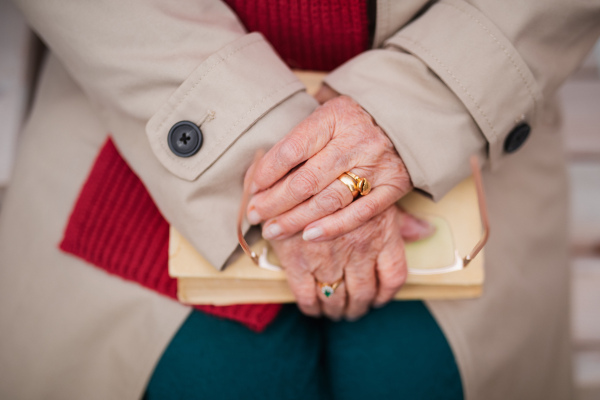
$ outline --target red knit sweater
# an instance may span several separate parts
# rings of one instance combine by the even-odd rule
[[[133,172],[120,155],[110,137],[101,150],[71,214],[60,249],[69,253],[76,255],[90,263],[124,279],[136,282],[171,298],[177,300],[177,282],[168,275],[168,247],[169,225],[158,210],[141,181]],[[196,306],[196,308],[206,313],[238,321],[256,331],[262,331],[278,312],[281,306],[274,304],[238,305],[220,307],[212,306]]]
[[[127,280],[135,282],[176,300],[176,281],[168,276],[168,222],[162,217],[142,183],[121,157],[109,138],[100,152],[73,210],[60,245],[62,250],[75,255],[108,272]],[[259,0],[248,2],[241,0],[227,0],[249,31],[261,31],[287,63],[294,68],[317,70],[331,70],[368,47],[368,36],[366,0],[325,0],[321,1],[293,0]],[[281,306],[277,304],[258,305],[210,306],[195,306],[199,310],[213,315],[238,321],[256,331],[261,331],[275,318]]]
[[[308,70],[329,71],[368,48],[368,31],[367,0],[361,0],[224,0],[232,7],[248,30],[261,32],[273,46],[287,64],[292,68]]]

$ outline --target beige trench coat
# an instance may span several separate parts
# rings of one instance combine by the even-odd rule
[[[99,399],[140,397],[162,351],[191,310],[133,284],[106,274],[56,249],[71,209],[106,134],[111,132],[123,156],[144,182],[162,212],[215,267],[221,267],[237,244],[231,229],[241,193],[242,175],[256,149],[271,146],[317,106],[259,33],[247,34],[227,5],[214,0],[171,2],[100,0],[92,2],[18,0],[24,14],[52,51],[43,73],[34,108],[22,138],[13,182],[0,213],[0,398]],[[428,5],[427,0],[382,1],[378,1],[374,47],[331,73],[326,80],[333,88],[356,99],[387,132],[406,164],[415,186],[438,198],[468,174],[468,155],[478,154],[485,163],[484,175],[493,232],[486,252],[487,276],[482,299],[426,303],[447,336],[459,365],[467,399],[565,399],[570,397],[565,235],[566,181],[553,93],[589,50],[600,32],[600,1],[444,0]],[[165,138],[171,126],[182,119],[201,123],[205,144],[193,158],[178,158],[169,151]],[[511,129],[525,121],[534,128],[527,144],[510,156],[502,148]],[[215,112],[213,119],[202,122],[208,112]]]

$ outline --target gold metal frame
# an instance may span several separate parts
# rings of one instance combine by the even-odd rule
[[[457,250],[455,250],[455,262],[451,265],[444,267],[432,269],[408,269],[408,273],[414,275],[434,275],[447,273],[461,270],[467,267],[470,262],[474,259],[483,248],[487,242],[490,233],[489,220],[481,175],[478,162],[476,156],[471,156],[470,163],[476,189],[481,222],[482,224],[482,235],[479,241],[469,254],[462,258]]]
[[[245,240],[242,227],[245,216],[245,212],[250,198],[249,183],[253,181],[255,169],[259,161],[265,153],[260,149],[255,155],[252,166],[245,183],[237,221],[237,234],[239,243],[244,252],[249,256],[256,265],[262,268],[273,271],[282,271],[281,267],[273,264],[268,261],[268,250],[266,246],[260,256],[253,251]]]

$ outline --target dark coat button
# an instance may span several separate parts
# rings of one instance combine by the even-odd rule
[[[180,157],[189,157],[197,153],[203,143],[203,136],[201,131],[198,126],[191,122],[187,121],[181,121],[173,125],[168,134],[168,143],[169,147],[174,154]]]
[[[529,136],[531,130],[530,126],[526,123],[522,123],[513,129],[506,138],[504,144],[504,151],[507,153],[513,153],[522,146]]]

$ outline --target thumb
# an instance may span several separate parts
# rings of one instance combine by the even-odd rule
[[[412,242],[424,239],[429,237],[434,234],[436,229],[434,225],[425,220],[417,218],[414,216],[399,209],[402,219],[401,235],[406,242]]]
[[[323,104],[328,101],[338,96],[340,96],[340,94],[329,86],[327,84],[323,83],[319,90],[315,95],[315,99],[320,103],[318,104]]]

